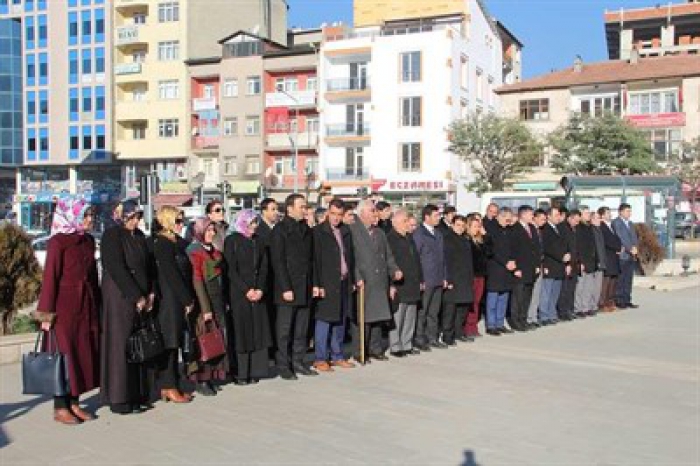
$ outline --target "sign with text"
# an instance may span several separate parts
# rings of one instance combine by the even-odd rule
[[[627,120],[633,125],[639,128],[651,128],[674,127],[681,127],[686,125],[686,117],[685,113],[675,112],[677,113],[661,113],[638,115],[628,115]]]
[[[379,192],[401,192],[414,191],[437,192],[445,192],[450,190],[450,185],[449,181],[444,179],[432,180],[399,179],[398,179],[393,180],[388,180],[382,185],[378,189]]]

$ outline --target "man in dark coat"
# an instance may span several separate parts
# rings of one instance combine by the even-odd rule
[[[612,221],[612,227],[616,235],[619,237],[623,247],[623,252],[619,255],[621,272],[617,282],[616,296],[617,308],[621,309],[630,308],[636,308],[639,306],[631,302],[631,293],[638,252],[638,238],[633,224],[630,220],[631,216],[631,206],[623,202],[618,209],[619,214],[617,218]]]
[[[542,229],[547,223],[547,212],[542,209],[537,209],[534,213],[532,224],[536,233],[535,238],[535,242],[537,249],[537,262],[539,271],[535,279],[530,306],[528,310],[528,325],[531,329],[539,327],[539,309],[541,290],[543,279],[543,266],[542,268],[543,254]]]
[[[473,290],[474,273],[471,242],[465,233],[466,227],[466,218],[457,215],[452,218],[450,227],[444,236],[446,265],[447,269],[448,285],[443,296],[444,306],[442,324],[442,341],[449,346],[457,345],[455,340],[470,341],[462,334],[470,303],[474,301]]]
[[[274,304],[273,294],[274,286],[274,276],[271,262],[272,258],[270,248],[270,243],[272,231],[274,227],[279,221],[279,212],[278,203],[273,198],[265,198],[260,205],[260,220],[259,225],[256,231],[256,235],[259,240],[260,245],[266,250],[265,259],[267,262],[267,281],[263,285],[263,300],[267,311],[272,333],[273,343],[270,348],[270,357],[273,358],[276,352],[276,348],[274,330],[274,324],[276,321],[276,308]]]
[[[382,347],[382,326],[391,319],[390,300],[390,282],[402,280],[403,275],[396,263],[383,231],[377,225],[379,220],[377,210],[372,200],[364,200],[358,206],[358,219],[350,227],[352,235],[355,257],[355,278],[358,282],[358,288],[364,288],[365,306],[365,345],[370,357],[376,360],[383,361],[389,360]],[[356,359],[360,357],[359,306],[358,314],[353,321],[353,345]]]
[[[316,372],[303,365],[303,358],[306,352],[308,342],[307,337],[310,314],[312,269],[312,233],[305,221],[308,208],[305,197],[299,194],[293,194],[288,196],[285,202],[286,216],[272,231],[270,243],[271,260],[274,272],[274,301],[277,306],[276,337],[278,350],[277,355],[277,363],[281,378],[295,380],[296,374],[307,375],[317,375]]]
[[[561,211],[558,207],[552,207],[548,214],[548,222],[541,229],[543,249],[543,279],[540,296],[539,317],[541,325],[550,325],[558,322],[557,313],[557,304],[561,290],[562,282],[566,274],[566,268],[571,259],[567,249],[567,245],[560,231],[563,217]]]
[[[596,294],[596,280],[599,275],[598,262],[598,257],[593,226],[591,224],[591,214],[590,209],[586,206],[580,206],[581,221],[576,230],[576,240],[579,260],[578,279],[575,295],[574,308],[576,315],[580,317],[591,316],[597,314],[597,306],[600,290],[597,289],[598,297],[594,300],[590,297]]]
[[[565,241],[571,259],[569,264],[565,267],[565,276],[563,280],[561,292],[557,303],[558,315],[560,321],[569,321],[573,320],[577,317],[574,313],[574,309],[576,288],[578,281],[578,273],[580,266],[580,261],[576,235],[578,230],[581,217],[581,212],[577,209],[573,209],[566,213],[566,219],[561,223],[560,231]],[[565,212],[564,208],[561,212]]]
[[[600,306],[604,312],[612,312],[616,310],[615,300],[616,282],[621,271],[619,258],[624,249],[620,238],[615,234],[611,225],[611,211],[609,207],[602,207],[597,211],[601,217],[601,230],[606,253],[605,262],[606,266],[604,274],[600,302]]]
[[[351,368],[355,365],[346,360],[343,351],[343,343],[346,325],[352,299],[352,293],[355,286],[354,273],[354,253],[351,234],[349,228],[341,223],[346,208],[342,200],[335,199],[330,202],[326,220],[313,230],[314,246],[314,266],[313,285],[317,298],[315,316],[315,360],[314,367],[321,372],[333,372],[333,367]]]
[[[380,201],[376,203],[376,207],[379,215],[379,220],[378,227],[386,234],[392,231],[392,221],[393,216],[391,204],[385,201]]]
[[[408,213],[402,209],[398,209],[394,214],[392,224],[394,229],[387,235],[387,239],[398,267],[403,273],[403,279],[394,284],[395,292],[393,297],[392,304],[394,323],[394,327],[389,334],[390,354],[395,357],[403,357],[410,354],[419,354],[420,350],[413,348],[412,343],[415,332],[417,307],[421,299],[421,292],[424,287],[420,257],[409,231],[410,226]]]
[[[517,267],[513,257],[510,235],[508,229],[512,219],[512,212],[510,208],[503,207],[496,218],[498,225],[492,229],[492,253],[487,264],[487,305],[486,325],[488,335],[499,336],[505,333],[513,333],[513,331],[505,327],[505,317],[513,284],[513,274]]]
[[[413,233],[413,238],[420,256],[425,284],[425,289],[422,301],[422,306],[419,311],[415,339],[417,348],[422,351],[430,351],[430,347],[437,348],[447,348],[446,344],[439,342],[439,322],[443,291],[447,286],[447,270],[445,262],[443,234],[437,229],[440,219],[439,209],[436,205],[428,204],[423,208],[422,215],[423,224]]]
[[[498,225],[497,217],[499,212],[499,208],[498,204],[494,203],[490,203],[487,207],[485,214],[482,221],[484,228],[489,236],[495,230]]]
[[[512,257],[516,264],[516,268],[514,272],[514,283],[510,301],[510,327],[517,331],[526,331],[530,329],[527,322],[528,312],[535,282],[539,273],[540,262],[539,253],[539,239],[537,230],[532,224],[534,213],[532,206],[524,205],[518,209],[518,221],[514,223],[509,232],[511,237]]]
[[[454,206],[446,205],[443,210],[443,215],[438,226],[438,228],[444,235],[451,230],[452,224],[454,219],[457,214],[457,210]]]

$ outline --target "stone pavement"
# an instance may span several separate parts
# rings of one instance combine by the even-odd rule
[[[699,374],[700,288],[667,293],[635,289],[635,298],[643,307],[542,329],[533,333],[484,338],[478,342],[409,359],[376,362],[367,367],[293,382],[274,380],[252,387],[227,387],[216,399],[199,398],[188,406],[160,405],[144,415],[121,417],[100,409],[98,421],[76,427],[57,426],[51,419],[51,402],[20,395],[19,365],[0,367],[0,465],[34,464],[98,465],[243,464],[502,465],[695,465],[700,461]]]

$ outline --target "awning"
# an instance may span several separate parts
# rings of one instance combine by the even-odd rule
[[[260,181],[256,180],[251,181],[236,181],[230,182],[230,195],[257,194],[260,186]]]
[[[158,193],[153,198],[153,204],[156,209],[166,205],[169,205],[177,207],[185,206],[187,204],[191,204],[193,198],[192,194]]]

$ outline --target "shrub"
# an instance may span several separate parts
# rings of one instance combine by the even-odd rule
[[[639,263],[644,275],[652,275],[657,266],[666,257],[666,251],[660,244],[657,236],[652,228],[645,224],[641,223],[634,224],[638,240],[638,257]]]

